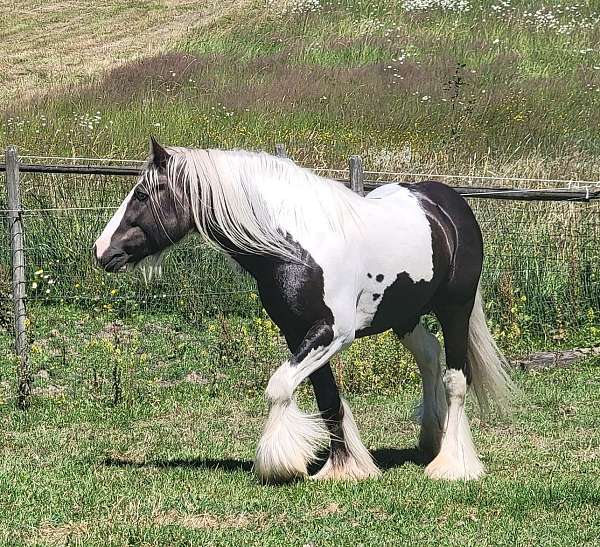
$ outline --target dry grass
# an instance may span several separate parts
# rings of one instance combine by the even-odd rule
[[[215,515],[210,513],[192,514],[185,514],[175,510],[164,513],[158,513],[154,516],[153,523],[158,526],[176,525],[189,529],[211,529],[246,528],[250,526],[258,524],[268,516],[263,513],[257,514]]]
[[[176,526],[189,530],[229,530],[251,528],[257,528],[261,529],[266,526],[283,522],[282,516],[271,518],[266,512],[252,513],[228,514],[223,515],[208,513],[185,513],[177,510],[163,511],[157,511],[145,518],[140,518],[135,510],[140,508],[130,503],[126,509],[133,511],[128,517],[136,522],[138,526],[148,529],[154,527]],[[99,528],[109,528],[119,525],[120,520],[118,512],[108,518],[100,519],[92,523],[83,521],[57,524],[46,522],[42,523],[28,540],[28,544],[59,546],[77,544],[88,539],[90,535]]]
[[[105,1],[101,3],[85,0],[40,2],[36,0],[26,0],[21,2],[3,1],[2,12],[15,14],[4,19],[0,27],[0,41],[6,54],[0,58],[0,101],[7,101],[15,97],[26,98],[57,89],[66,84],[86,81],[124,62],[165,51],[191,29],[204,26],[249,4],[249,0],[207,0],[200,2],[189,0],[137,0],[130,2]]]
[[[30,544],[35,545],[66,545],[74,541],[80,540],[88,532],[89,528],[88,524],[83,522],[73,523],[69,523],[57,524],[45,523],[40,526],[34,538],[30,538]]]

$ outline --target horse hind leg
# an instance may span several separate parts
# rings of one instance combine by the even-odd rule
[[[447,369],[444,374],[443,381],[448,409],[443,431],[440,449],[436,457],[425,469],[426,474],[433,479],[460,480],[478,479],[486,472],[476,452],[472,440],[469,423],[464,407],[467,388],[471,381],[471,370],[467,358],[469,323],[473,302],[471,300],[468,304],[435,310],[442,327],[446,351]]]
[[[436,337],[430,333],[420,323],[409,334],[403,335],[397,332],[402,344],[412,353],[418,366],[422,381],[422,400],[415,413],[421,425],[419,437],[419,448],[425,453],[432,457],[437,455],[441,446],[443,427],[446,419],[447,407],[442,379],[441,356],[441,347]]]
[[[340,397],[338,388],[329,363],[328,363],[310,376],[321,415],[329,429],[330,437],[330,451],[329,456],[323,467],[311,478],[317,480],[359,480],[378,476],[380,473],[370,453],[361,441],[360,435],[349,406],[345,400]]]

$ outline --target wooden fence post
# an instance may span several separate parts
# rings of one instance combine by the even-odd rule
[[[354,155],[349,158],[349,172],[350,186],[351,190],[357,193],[362,196],[364,195],[364,172],[362,160],[360,156]]]
[[[284,144],[276,144],[275,147],[275,155],[279,157],[285,158],[289,158],[288,157]]]
[[[18,361],[17,367],[18,385],[17,404],[20,409],[25,409],[29,406],[32,380],[31,371],[29,365],[26,329],[25,288],[25,264],[23,226],[21,207],[19,181],[19,166],[16,146],[9,146],[6,151],[6,178],[7,200],[10,234],[12,265],[12,294],[14,310],[15,350]]]

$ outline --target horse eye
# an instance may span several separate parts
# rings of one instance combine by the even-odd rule
[[[149,195],[140,189],[136,189],[134,193],[135,198],[140,201],[145,201],[148,199]]]

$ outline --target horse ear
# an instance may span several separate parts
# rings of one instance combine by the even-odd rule
[[[166,169],[167,163],[170,157],[169,153],[165,150],[152,135],[150,138],[150,163],[162,170]]]

